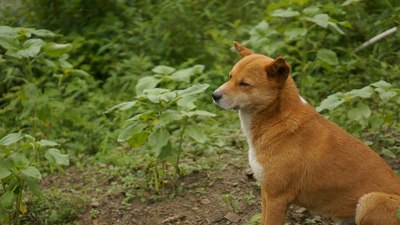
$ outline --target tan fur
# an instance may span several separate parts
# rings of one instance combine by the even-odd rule
[[[252,167],[259,167],[263,171],[256,176],[261,184],[262,202],[262,225],[284,225],[288,204],[300,205],[320,214],[341,220],[355,220],[360,225],[400,225],[400,221],[394,216],[400,205],[400,179],[380,157],[366,145],[353,137],[337,126],[322,116],[311,106],[302,102],[297,89],[293,80],[289,75],[290,67],[282,57],[275,59],[253,53],[249,50],[236,42],[235,47],[243,57],[233,68],[230,74],[231,79],[214,92],[213,96],[217,104],[224,109],[239,109],[243,129],[248,139],[249,145],[255,153],[256,158],[251,161]]]

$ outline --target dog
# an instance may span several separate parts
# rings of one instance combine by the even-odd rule
[[[261,204],[262,208],[261,225],[284,225],[288,206],[293,204],[307,208],[311,211],[334,219],[336,224],[381,225],[400,225],[400,220],[395,216],[400,207],[400,179],[391,169],[380,156],[359,140],[353,137],[318,113],[313,107],[301,98],[294,82],[290,75],[290,66],[283,57],[271,58],[260,54],[256,54],[239,43],[234,41],[234,46],[242,59],[234,65],[229,75],[229,80],[218,88],[212,95],[214,102],[222,109],[239,109],[241,128],[246,136],[249,148],[248,158],[255,178],[261,183]]]

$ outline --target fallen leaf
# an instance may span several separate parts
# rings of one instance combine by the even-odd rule
[[[232,222],[236,223],[240,221],[240,219],[239,215],[233,212],[229,212],[223,217],[226,219],[230,221],[231,222]]]

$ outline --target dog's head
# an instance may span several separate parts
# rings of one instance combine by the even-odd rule
[[[229,80],[218,88],[212,95],[215,103],[223,109],[228,109],[253,110],[269,108],[276,100],[278,98],[279,92],[288,78],[290,71],[290,67],[283,57],[279,57],[275,59],[262,55],[254,53],[237,42],[234,42],[234,46],[238,52],[243,58],[234,66],[229,74]]]

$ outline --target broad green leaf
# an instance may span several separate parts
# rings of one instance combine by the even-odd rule
[[[193,95],[191,96],[186,96],[182,98],[181,98],[177,101],[177,105],[183,109],[184,110],[191,110],[197,107],[196,106],[194,103],[195,100],[197,100],[198,96],[193,96]]]
[[[40,171],[35,167],[33,166],[28,166],[28,167],[22,170],[21,169],[21,174],[22,174],[28,177],[36,179],[40,179],[42,178],[41,175]]]
[[[346,6],[356,3],[360,2],[362,0],[347,0],[340,5],[342,6]]]
[[[175,68],[167,66],[161,65],[159,65],[157,66],[152,69],[152,73],[153,72],[157,74],[168,75],[174,72],[175,70]]]
[[[145,97],[149,100],[154,103],[159,103],[161,99],[165,101],[169,99],[175,98],[176,94],[175,91],[171,91],[167,89],[157,88],[151,88],[153,89],[148,89],[144,90],[144,97]]]
[[[190,82],[190,78],[194,75],[202,73],[204,69],[204,66],[202,65],[196,65],[192,67],[176,71],[169,77],[173,80],[176,81],[180,81],[188,83]]]
[[[391,84],[383,80],[380,80],[380,81],[373,83],[370,85],[378,88],[380,88],[386,89],[392,86]]]
[[[69,43],[65,44],[60,44],[52,42],[48,43],[46,43],[43,47],[44,51],[50,56],[54,57],[58,57],[68,52],[72,49],[72,44]]]
[[[7,177],[11,175],[11,172],[8,170],[1,166],[0,167],[0,180]]]
[[[13,153],[13,154],[8,157],[12,160],[12,161],[14,165],[15,166],[19,168],[24,168],[28,166],[29,165],[29,161],[24,154],[20,153]]]
[[[48,146],[53,147],[59,145],[59,144],[53,141],[43,139],[38,142],[38,143],[41,147],[45,147]]]
[[[330,26],[340,34],[343,35],[346,33],[341,29],[340,29],[336,23],[332,22],[328,22],[329,27]]]
[[[293,17],[298,16],[301,14],[297,11],[295,11],[288,9],[276,9],[278,10],[274,10],[271,14],[272,17]]]
[[[22,48],[18,48],[13,50],[8,50],[6,53],[6,55],[12,56],[18,58],[25,58],[36,57],[39,53],[42,47],[45,43],[43,40],[39,39],[28,39],[30,40],[26,40],[22,45]]]
[[[328,26],[329,19],[330,17],[326,14],[318,14],[313,17],[308,19],[310,21],[324,28],[327,28]]]
[[[161,128],[154,131],[149,137],[148,142],[153,151],[154,152],[158,155],[162,149],[162,147],[166,146],[170,138],[170,133],[165,129]]]
[[[384,101],[385,102],[389,101],[390,100],[394,97],[398,95],[396,91],[394,91],[386,89],[380,88],[376,88],[376,90],[379,94],[380,99]]]
[[[144,90],[149,89],[155,88],[160,81],[160,80],[150,76],[146,76],[148,77],[144,77],[140,79],[139,79],[135,87],[136,95],[138,96],[143,94],[144,92]]]
[[[16,38],[8,36],[0,36],[0,46],[6,50],[11,51],[17,51],[17,50],[19,46],[19,42]]]
[[[398,158],[397,157],[393,152],[388,149],[383,149],[382,152],[382,154],[390,158],[394,159]]]
[[[56,164],[61,165],[68,166],[69,164],[69,158],[67,154],[62,154],[59,149],[53,148],[51,148],[47,150],[45,154],[45,158],[51,162]]]
[[[0,198],[0,203],[1,207],[9,212],[13,211],[14,207],[14,193],[12,191],[8,191],[4,193],[3,193]]]
[[[24,135],[20,133],[11,133],[7,135],[0,140],[0,145],[8,146],[9,145],[17,142],[23,138],[24,138]]]
[[[177,121],[182,120],[183,116],[182,115],[179,111],[173,110],[168,110],[164,112],[160,115],[158,122],[156,126],[156,128],[160,128],[166,126],[166,125]]]
[[[141,146],[146,142],[149,135],[149,133],[144,131],[141,132],[133,135],[129,138],[128,143],[133,147],[139,147]]]
[[[207,137],[204,133],[202,129],[198,126],[192,125],[193,126],[188,126],[185,131],[187,134],[188,135],[198,142],[203,143],[205,143],[207,141]]]
[[[370,86],[366,86],[366,87],[360,89],[356,89],[349,92],[349,96],[353,97],[370,98],[374,91]]]
[[[25,180],[27,185],[29,189],[35,196],[39,197],[43,197],[43,195],[37,182],[34,178],[26,177],[23,179]]]
[[[122,111],[127,110],[131,108],[136,105],[137,101],[131,101],[127,102],[123,102],[116,105],[104,112],[107,113],[108,113],[117,109],[118,110]]]
[[[357,107],[352,109],[348,111],[348,115],[349,119],[356,121],[362,121],[366,119],[371,115],[371,111],[369,107],[364,104],[360,103]]]
[[[123,142],[128,140],[134,135],[142,132],[147,126],[147,125],[140,123],[136,123],[130,124],[123,127],[118,137],[117,141],[119,142]]]
[[[321,61],[326,63],[330,65],[337,65],[339,62],[336,53],[334,51],[327,49],[320,49],[317,53],[317,59],[321,60]]]
[[[168,141],[168,143],[164,146],[162,148],[158,156],[159,159],[161,160],[165,160],[169,157],[173,155],[174,152],[173,151],[172,145],[170,141]]]
[[[48,38],[56,37],[57,35],[54,33],[48,30],[40,29],[30,29],[30,32],[35,35],[39,37],[43,37]]]
[[[207,84],[195,84],[188,88],[183,90],[180,90],[177,92],[179,96],[184,97],[184,96],[195,95],[202,93],[210,86]]]
[[[284,35],[290,39],[302,38],[306,35],[308,30],[305,28],[296,28],[298,27],[290,29],[289,29],[285,31]]]
[[[203,116],[212,117],[216,115],[214,114],[206,111],[200,110],[195,110],[193,111],[189,111],[187,112],[183,111],[182,114],[189,117],[196,116]]]
[[[319,106],[316,108],[318,112],[320,112],[326,109],[328,110],[332,110],[339,106],[343,103],[344,103],[344,99],[342,98],[343,94],[344,93],[339,92],[329,96],[321,102]]]

